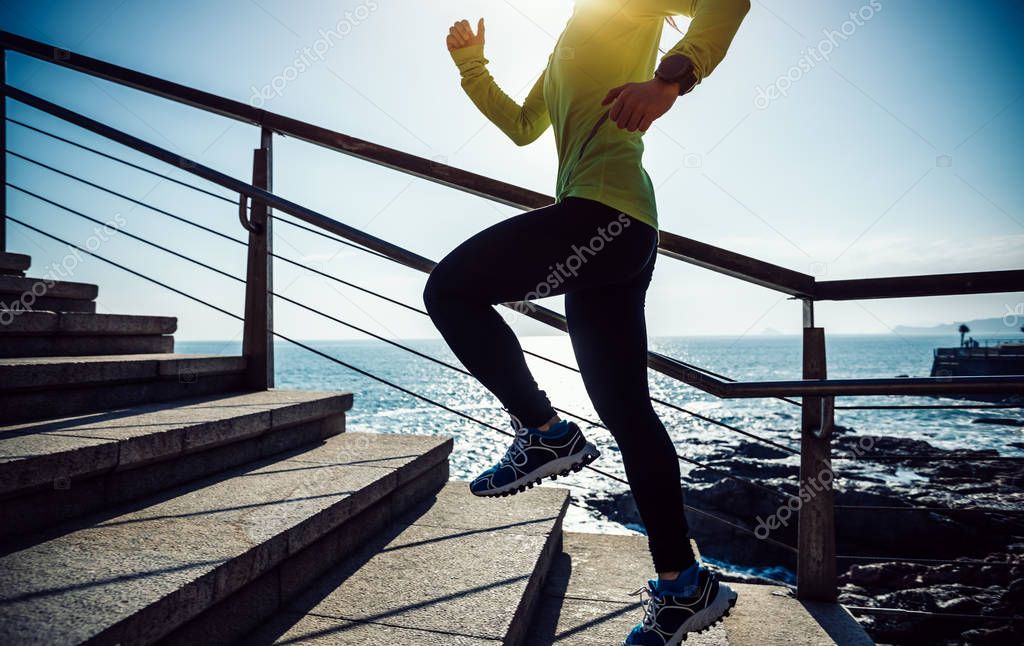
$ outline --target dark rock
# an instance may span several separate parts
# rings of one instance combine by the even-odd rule
[[[1005,625],[994,628],[977,628],[963,632],[961,636],[964,644],[972,646],[1018,646],[1024,642],[1024,632],[1012,625]]]
[[[1024,426],[1024,420],[1012,418],[990,417],[984,418],[977,418],[971,421],[975,424],[987,424],[998,425],[1015,426],[1019,427]]]
[[[912,563],[887,562],[851,566],[847,572],[840,576],[840,583],[851,583],[864,589],[876,591],[880,589],[894,590],[918,585],[921,581],[920,576],[929,569],[926,566]]]
[[[741,441],[735,452],[747,458],[760,459],[781,459],[789,457],[791,454],[780,449],[764,444],[745,441]]]

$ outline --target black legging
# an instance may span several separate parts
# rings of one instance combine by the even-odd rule
[[[647,344],[644,305],[657,254],[657,232],[651,227],[596,201],[568,196],[559,203],[507,219],[474,235],[447,255],[430,274],[423,297],[432,320],[463,365],[527,427],[541,426],[555,414],[549,401],[529,371],[518,339],[492,305],[563,294],[570,337],[585,386],[598,415],[611,431],[619,447],[630,486],[647,534],[653,561],[658,573],[685,569],[695,561],[689,544],[678,463],[672,442],[650,403],[647,370]]]

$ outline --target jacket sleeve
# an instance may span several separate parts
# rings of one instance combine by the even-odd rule
[[[473,45],[450,51],[451,55],[461,73],[461,85],[468,96],[483,114],[519,146],[524,146],[538,139],[551,124],[544,98],[543,88],[545,77],[544,73],[538,78],[521,106],[500,89],[486,67],[488,60],[483,56],[483,45]]]
[[[661,60],[676,55],[683,55],[692,61],[698,82],[707,77],[723,59],[743,19],[751,7],[749,0],[632,0],[633,14],[651,17],[663,17],[673,15],[681,15],[693,18],[683,38],[663,56]]]

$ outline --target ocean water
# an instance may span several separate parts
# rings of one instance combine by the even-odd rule
[[[455,441],[450,467],[452,478],[469,479],[501,457],[509,440],[497,432],[415,398],[284,341],[276,346],[276,386],[284,388],[354,392],[354,405],[347,422],[349,431],[451,435]],[[495,398],[471,378],[377,340],[307,342],[321,351],[452,408],[507,430],[508,418]],[[994,449],[1005,455],[1024,455],[1024,428],[975,423],[976,419],[988,417],[1023,419],[1020,408],[995,410],[938,410],[836,411],[836,423],[864,434],[893,435],[925,440],[942,448]],[[754,336],[737,339],[721,337],[667,337],[650,339],[652,349],[738,380],[799,379],[801,367],[801,339],[796,336]],[[827,339],[828,375],[838,378],[912,376],[928,376],[934,347],[951,345],[949,336],[833,336]],[[721,400],[652,371],[650,377],[652,395],[699,414],[796,448],[799,444],[799,407],[778,399]],[[655,404],[679,453],[697,460],[748,439],[743,436],[680,411]],[[587,469],[555,484],[570,487],[575,502],[566,518],[566,529],[628,533],[637,529],[609,521],[584,503],[594,493],[624,491],[625,486]],[[597,420],[577,373],[532,357],[527,357],[533,373],[554,404],[586,420]],[[615,442],[607,431],[580,421],[581,427],[603,453],[594,466],[624,478]],[[575,365],[567,337],[523,337],[523,347],[566,364]],[[836,405],[957,403],[952,400],[915,397],[864,397],[839,399]],[[178,342],[178,352],[209,354],[240,354],[239,342]],[[412,340],[401,342],[427,355],[459,364],[442,340]],[[913,482],[914,472],[883,470],[877,477]],[[835,464],[837,479],[842,477],[843,461]],[[683,464],[683,478],[693,467]]]

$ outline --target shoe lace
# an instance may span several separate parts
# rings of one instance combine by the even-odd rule
[[[524,425],[517,416],[511,413],[508,409],[504,409],[510,418],[510,422],[511,426],[514,431],[518,431],[524,427]]]
[[[648,584],[631,593],[631,595],[639,595],[641,608],[643,609],[644,615],[642,622],[643,630],[648,631],[654,628],[656,625],[657,616],[664,602],[654,591]]]
[[[529,430],[525,427],[519,427],[516,431],[516,435],[512,443],[500,461],[503,464],[517,464],[517,458],[524,456],[528,442],[528,434]]]

